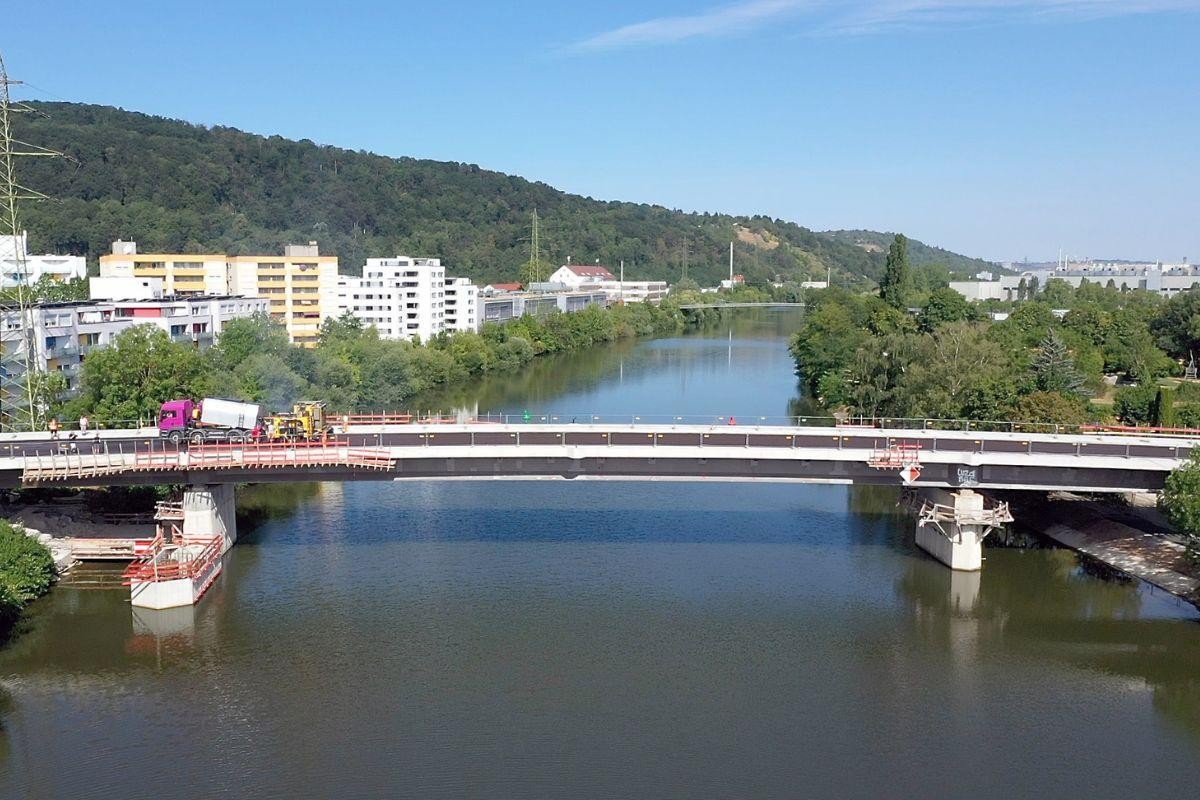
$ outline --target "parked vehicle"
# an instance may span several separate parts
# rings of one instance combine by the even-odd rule
[[[209,442],[224,442],[239,443],[253,440],[258,435],[260,410],[259,405],[215,398],[205,398],[198,402],[188,399],[174,400],[163,403],[160,411],[159,424],[160,436],[176,443],[186,440],[194,444]]]

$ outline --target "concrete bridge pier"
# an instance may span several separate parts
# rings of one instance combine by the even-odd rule
[[[182,532],[185,539],[193,539],[207,541],[219,535],[223,540],[222,553],[226,552],[237,541],[237,533],[235,512],[234,489],[233,484],[194,485],[185,490],[182,504],[184,518]]]
[[[954,492],[933,488],[923,488],[921,492],[921,505],[916,526],[916,545],[953,570],[976,571],[982,569],[982,542],[991,531],[1013,519],[1006,503],[988,504],[984,496],[966,488]]]

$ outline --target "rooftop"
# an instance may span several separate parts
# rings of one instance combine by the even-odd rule
[[[598,265],[569,265],[563,265],[573,273],[581,277],[588,277],[599,278],[605,280],[616,280],[616,277],[605,267]]]

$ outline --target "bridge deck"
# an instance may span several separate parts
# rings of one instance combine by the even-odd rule
[[[259,444],[179,447],[133,430],[130,435],[68,444],[33,440],[0,445],[0,480],[33,484],[172,483],[375,478],[467,478],[540,477],[735,480],[739,479],[853,483],[898,483],[897,466],[915,462],[922,470],[915,485],[1113,491],[1155,490],[1200,440],[1176,437],[1146,437],[1100,434],[1045,434],[891,430],[850,427],[826,428],[714,425],[440,423],[353,426],[338,441],[311,445]]]

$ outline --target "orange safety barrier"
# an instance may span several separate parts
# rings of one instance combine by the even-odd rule
[[[220,557],[223,544],[221,537],[215,537],[208,542],[199,553],[184,561],[157,562],[158,558],[166,546],[161,533],[154,541],[149,549],[135,561],[130,563],[122,574],[122,583],[127,586],[137,582],[164,581],[193,578],[201,574],[216,559]],[[176,541],[178,546],[184,546]]]
[[[919,443],[907,442],[894,444],[884,449],[876,449],[868,461],[869,466],[878,469],[889,469],[902,470],[911,465],[919,464],[919,456],[921,447]]]
[[[395,461],[385,450],[351,447],[346,440],[328,440],[313,442],[289,443],[257,443],[228,445],[224,444],[193,446],[187,452],[186,469],[217,469],[229,467],[257,467],[261,468],[307,466],[350,466],[374,469],[390,469]]]
[[[414,415],[406,413],[381,413],[377,414],[352,414],[326,417],[337,422],[352,425],[380,425],[411,424],[414,420]]]

